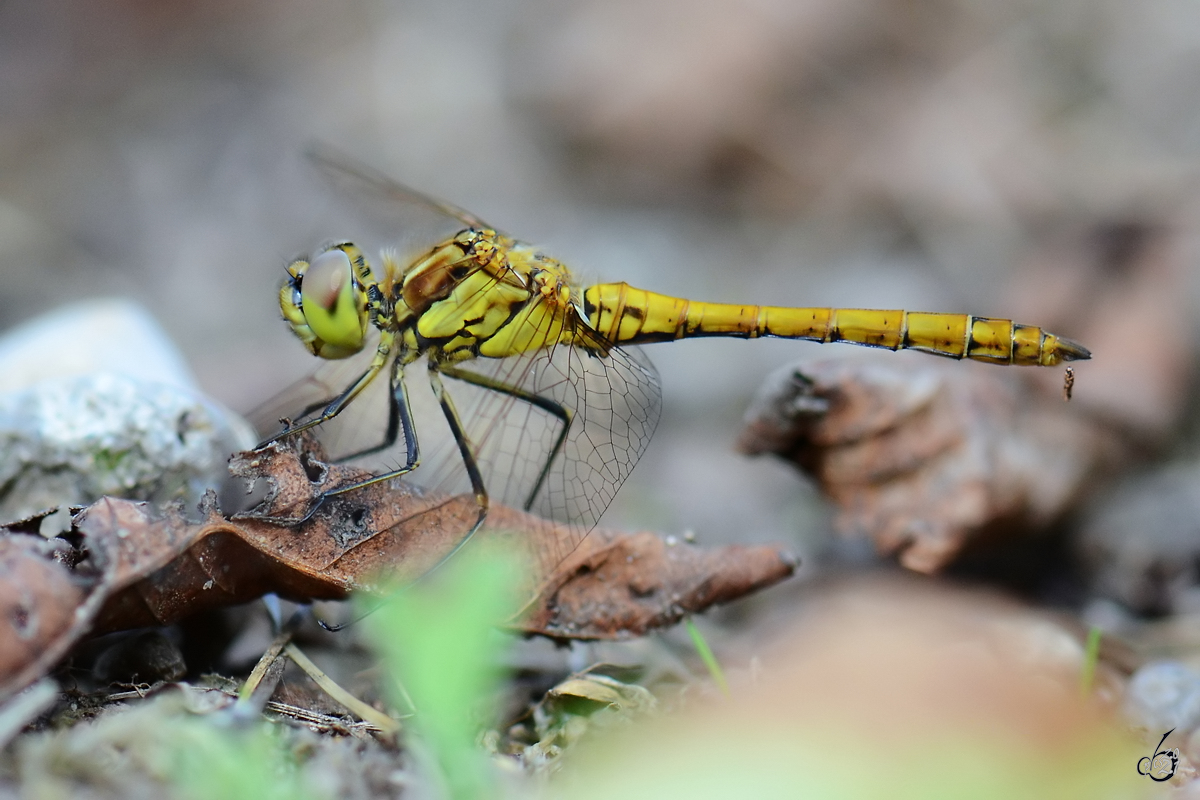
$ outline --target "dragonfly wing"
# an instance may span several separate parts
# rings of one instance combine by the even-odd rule
[[[482,387],[460,379],[447,379],[444,384],[454,400],[492,500],[562,524],[571,529],[567,542],[539,555],[547,571],[567,556],[595,525],[643,453],[655,429],[661,412],[661,391],[655,367],[635,348],[613,348],[605,355],[578,347],[562,345],[504,359],[479,359],[465,363],[460,369],[516,391],[508,392]],[[439,455],[428,476],[440,489],[454,492],[467,491],[459,454],[446,452]],[[561,409],[571,421],[563,436],[563,420],[552,408]],[[541,399],[541,405],[527,400],[527,394]]]
[[[393,179],[381,172],[326,144],[313,144],[306,151],[306,156],[326,181],[348,196],[357,198],[367,203],[396,207],[403,206],[418,206],[442,216],[456,220],[460,227],[489,227],[475,215],[459,207],[420,192]]]

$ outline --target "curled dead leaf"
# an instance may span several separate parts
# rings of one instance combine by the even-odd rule
[[[883,553],[896,553],[907,568],[934,573],[954,559],[967,544],[986,535],[1043,528],[1071,507],[1095,479],[1120,461],[1124,443],[1100,422],[1053,396],[1036,393],[999,370],[865,361],[861,362],[820,362],[788,367],[772,375],[749,412],[738,446],[747,454],[775,453],[809,473],[838,508],[837,524],[842,531],[868,533]]]

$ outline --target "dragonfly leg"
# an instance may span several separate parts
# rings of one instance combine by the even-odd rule
[[[314,412],[327,406],[337,400],[338,394],[310,404],[303,409],[300,413],[296,415],[296,419],[303,419]],[[280,436],[289,431],[286,429]]]
[[[445,390],[438,372],[449,369],[429,361],[429,378],[432,389],[442,409],[461,454],[479,509],[477,520],[465,537],[439,564],[445,562],[468,542],[480,528],[486,517],[488,511],[489,501],[483,479],[470,444],[467,440],[463,426],[450,396]]]
[[[450,369],[438,367],[430,361],[429,378],[431,387],[442,409],[458,447],[469,477],[479,510],[475,523],[453,549],[439,560],[425,575],[431,574],[444,564],[470,541],[486,519],[489,502],[484,482],[456,409],[450,396],[445,390],[438,372],[443,371],[454,377],[458,377]],[[401,377],[393,392],[399,410],[400,420],[407,441],[411,442],[409,453],[409,463],[404,469],[378,476],[325,493],[316,502],[305,518],[309,518],[327,497],[367,486],[405,473],[416,467],[419,460],[410,412],[408,408],[406,391]]]
[[[389,332],[384,332],[379,343],[375,356],[367,370],[340,394],[331,400],[319,416],[298,425],[290,426],[259,443],[255,449],[260,449],[286,436],[290,436],[315,427],[335,417],[367,387],[383,368],[391,351],[394,335]],[[318,403],[309,406],[301,416],[307,415],[322,405]]]
[[[384,438],[380,443],[346,455],[340,455],[335,458],[331,459],[334,463],[343,463],[387,449],[394,445],[398,437],[400,421],[399,411],[400,407],[393,396],[389,395],[388,412],[388,423]],[[315,411],[331,404],[336,398],[328,398],[308,405],[296,418],[303,419]],[[293,433],[304,428],[288,428],[257,446],[260,448],[285,435]],[[313,424],[318,424],[331,418],[327,416],[325,419],[315,420]],[[394,370],[401,368],[398,361],[393,364]],[[392,380],[395,387],[396,376],[394,374]]]
[[[337,456],[336,463],[342,463],[373,454],[388,449],[396,443],[400,430],[402,414],[409,414],[407,392],[402,373],[403,365],[399,359],[393,362],[392,375],[390,381],[391,390],[389,394],[387,429],[383,440],[377,444],[353,453]],[[405,433],[406,443],[408,447],[407,463],[413,463],[416,443],[409,432],[411,428],[411,415]]]
[[[299,524],[309,520],[324,503],[329,498],[401,476],[416,469],[420,462],[419,444],[416,435],[402,370],[397,368],[393,370],[391,390],[391,412],[397,422],[397,427],[403,430],[407,449],[405,466],[327,491],[318,496],[303,517],[298,520],[289,520],[289,524]],[[384,443],[384,447],[389,446],[396,438],[389,422],[389,433],[392,441]]]
[[[337,416],[370,382],[380,370],[373,365],[357,379],[344,391],[327,404],[320,415],[299,425],[289,426],[259,443],[255,449],[260,449],[286,436],[290,436],[317,426]],[[309,413],[314,409],[310,406],[304,413]]]
[[[505,394],[521,400],[537,407],[558,418],[562,423],[562,427],[531,491],[524,505],[524,511],[530,511],[548,476],[552,465],[564,446],[574,415],[573,411],[554,400],[496,380],[492,378],[453,367],[443,367],[439,370],[446,375],[480,387]]]

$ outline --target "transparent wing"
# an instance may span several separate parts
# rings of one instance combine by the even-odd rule
[[[562,345],[504,359],[478,359],[466,362],[458,369],[515,391],[482,387],[460,378],[448,377],[444,382],[459,411],[491,500],[571,527],[567,543],[539,555],[546,573],[570,553],[596,524],[643,453],[655,429],[661,412],[661,391],[656,370],[636,348],[613,348],[604,355],[590,349]],[[431,459],[424,479],[441,490],[455,493],[468,490],[466,478],[457,452],[440,452]],[[571,419],[564,436],[564,416]],[[530,395],[540,399],[540,404],[529,401]]]
[[[490,227],[473,214],[459,207],[426,194],[400,183],[381,172],[326,144],[314,144],[307,149],[305,155],[326,181],[346,196],[358,198],[365,202],[397,208],[419,206],[439,215],[455,220],[459,227]]]
[[[565,537],[541,537],[531,544],[543,578],[583,540],[600,518],[648,445],[661,413],[661,392],[657,372],[638,348],[613,348],[605,355],[585,348],[562,345],[513,357],[469,360],[456,369],[508,390],[482,386],[449,373],[442,379],[462,420],[492,504],[503,504],[564,525],[570,533]],[[404,375],[422,455],[421,467],[404,479],[451,495],[471,492],[460,452],[429,386],[425,360],[408,366]],[[250,417],[264,436],[278,431],[280,416],[298,422],[315,413],[353,382],[369,363],[369,355],[321,364],[316,371],[260,406]],[[330,456],[336,459],[382,442],[387,429],[389,376],[386,370],[340,415],[315,429]],[[401,433],[391,448],[353,462],[379,473],[401,465],[406,444]]]

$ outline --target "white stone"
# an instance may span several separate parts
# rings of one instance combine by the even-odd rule
[[[46,380],[106,372],[177,387],[194,392],[197,388],[184,359],[152,316],[138,304],[126,299],[107,298],[66,305],[11,329],[0,340],[0,394],[26,388]]]
[[[194,505],[208,487],[217,487],[226,477],[225,463],[231,453],[254,446],[256,435],[246,422],[197,390],[181,356],[149,314],[131,302],[118,300],[69,306],[25,324],[0,341],[0,521],[16,519],[55,506],[88,504],[106,495],[161,502],[179,499]]]

